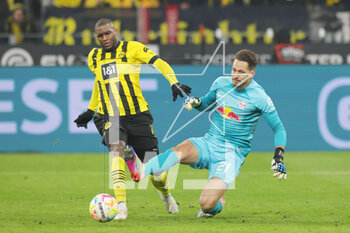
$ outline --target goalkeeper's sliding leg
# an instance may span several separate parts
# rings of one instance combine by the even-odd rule
[[[225,145],[219,146],[216,152],[219,159],[210,157],[210,151],[207,140],[204,138],[191,138],[174,147],[171,148],[153,158],[143,165],[136,166],[139,168],[137,172],[141,179],[150,174],[152,174],[166,171],[176,164],[179,163],[189,165],[193,168],[197,169],[201,169],[205,168],[209,169],[209,177],[208,182],[202,192],[200,198],[200,204],[201,208],[195,217],[213,217],[222,211],[225,202],[223,196],[227,189],[233,181],[238,173],[240,167],[244,160],[240,156],[236,156],[234,148],[225,148]],[[228,151],[228,157],[224,156]]]
[[[223,196],[227,188],[227,184],[221,179],[217,177],[212,177],[214,178],[209,179],[208,183],[207,183],[202,192],[199,200],[201,208],[196,215],[196,217],[201,218],[208,218],[213,217],[217,214],[220,213],[223,208],[224,203],[225,205],[225,199],[221,196]]]

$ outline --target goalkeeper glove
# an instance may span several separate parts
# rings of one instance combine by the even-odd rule
[[[192,88],[186,85],[178,83],[171,85],[172,92],[173,98],[174,103],[176,100],[178,95],[180,95],[180,97],[183,97],[183,93],[186,93],[184,94],[188,95],[192,92],[191,91]]]
[[[185,104],[183,104],[185,108],[189,111],[191,111],[193,106],[194,108],[195,106],[195,108],[201,105],[201,100],[199,98],[195,97],[189,97],[191,98],[187,98],[184,103]]]
[[[283,149],[279,147],[275,149],[275,153],[273,159],[271,163],[271,168],[274,172],[273,176],[276,177],[277,177],[277,175],[280,180],[288,178],[287,177],[286,167],[284,163],[283,164],[283,159],[284,149]]]
[[[95,112],[89,109],[87,111],[79,115],[77,119],[74,120],[74,121],[77,125],[78,129],[80,127],[85,127],[87,130],[87,124],[93,117],[94,113]]]

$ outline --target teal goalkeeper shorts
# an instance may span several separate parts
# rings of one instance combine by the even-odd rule
[[[198,157],[196,163],[190,166],[196,169],[209,169],[209,179],[216,177],[220,178],[226,183],[228,188],[237,176],[243,163],[244,163],[246,155],[250,152],[250,148],[245,149],[238,147],[228,142],[224,143],[217,140],[207,135],[203,137],[193,138],[188,139],[196,148],[198,151]]]

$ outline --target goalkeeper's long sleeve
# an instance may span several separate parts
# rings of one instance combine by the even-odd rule
[[[276,147],[281,146],[284,148],[285,148],[287,139],[286,131],[278,115],[277,111],[275,111],[268,113],[264,113],[263,115],[265,119],[269,125],[272,129],[274,133],[275,137],[275,142],[274,140],[275,146]]]
[[[201,97],[200,96],[201,105],[196,108],[197,110],[202,111],[210,111],[214,108],[216,104],[215,105],[216,99],[216,92],[214,90],[210,90],[205,96]]]

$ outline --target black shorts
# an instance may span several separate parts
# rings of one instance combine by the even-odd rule
[[[147,157],[155,157],[158,153],[158,141],[154,133],[152,126],[153,118],[150,111],[146,111],[133,115],[124,116],[116,117],[112,117],[106,118],[101,114],[94,114],[94,121],[95,125],[102,138],[102,143],[107,146],[120,141],[123,141],[127,144],[132,146],[140,159],[143,161],[146,151],[155,154]]]

